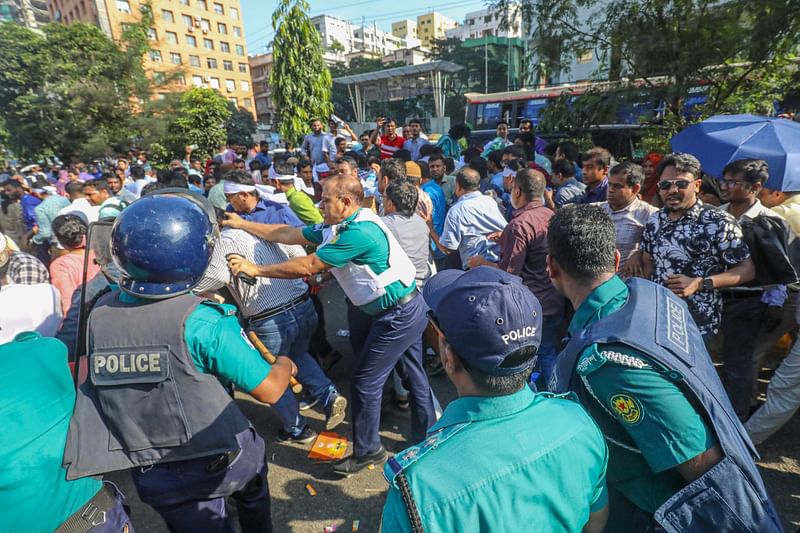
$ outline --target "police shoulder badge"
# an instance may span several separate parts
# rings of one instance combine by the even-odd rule
[[[643,409],[639,401],[633,395],[625,393],[616,393],[610,397],[609,403],[612,411],[624,424],[635,425],[642,421],[643,413]]]

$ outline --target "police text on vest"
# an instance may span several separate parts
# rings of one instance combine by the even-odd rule
[[[126,353],[124,354],[93,355],[94,374],[99,374],[103,369],[107,374],[122,373],[151,372],[161,372],[161,353]]]

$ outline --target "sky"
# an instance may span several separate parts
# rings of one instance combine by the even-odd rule
[[[365,25],[370,25],[374,22],[377,27],[390,32],[392,21],[404,19],[415,19],[419,15],[434,10],[462,24],[465,13],[484,9],[486,0],[405,0],[401,3],[384,0],[308,0],[311,9],[310,16],[325,14],[347,20],[360,25],[363,17]],[[253,54],[266,52],[266,47],[272,40],[274,35],[271,24],[271,16],[276,3],[262,0],[240,0],[243,14],[248,53]]]

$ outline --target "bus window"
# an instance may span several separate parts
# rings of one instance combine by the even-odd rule
[[[548,105],[548,99],[542,98],[536,99],[531,99],[526,102],[524,108],[523,118],[531,119],[534,125],[538,125],[539,121],[539,115],[542,109]]]
[[[511,102],[502,104],[502,111],[501,115],[503,120],[509,124],[512,124],[512,118],[513,116],[512,109],[514,102]]]
[[[479,104],[476,121],[476,129],[491,129],[495,128],[498,120],[500,119],[501,107],[499,103],[488,103],[484,104]]]

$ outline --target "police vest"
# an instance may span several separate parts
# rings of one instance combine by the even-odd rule
[[[667,289],[649,281],[635,279],[628,281],[629,299],[621,309],[591,325],[572,337],[558,359],[550,387],[553,392],[575,391],[580,393],[580,382],[575,371],[577,361],[584,349],[593,344],[621,343],[642,352],[662,370],[662,375],[673,381],[689,396],[693,396],[704,410],[705,418],[713,426],[725,457],[701,477],[683,488],[664,503],[654,515],[657,522],[670,533],[741,532],[771,532],[782,531],[779,519],[754,462],[757,452],[736,415],[714,368],[701,336],[684,302]]]
[[[120,302],[118,290],[101,297],[90,316],[88,323],[88,377],[78,390],[74,412],[70,424],[63,464],[67,469],[67,480],[135,467],[185,460],[224,453],[238,448],[236,434],[248,428],[249,422],[214,375],[204,374],[196,369],[183,337],[185,320],[204,299],[188,294],[163,300],[131,305]]]
[[[368,222],[376,224],[387,238],[389,246],[389,256],[388,260],[389,268],[380,274],[376,274],[368,265],[359,265],[349,261],[345,266],[332,268],[331,272],[339,283],[343,291],[354,305],[363,306],[383,296],[386,292],[386,287],[399,280],[406,288],[415,282],[416,269],[393,235],[378,216],[368,209],[360,209],[354,221],[323,227],[323,240],[319,247],[334,243],[342,231],[346,231],[349,224],[357,222]]]

